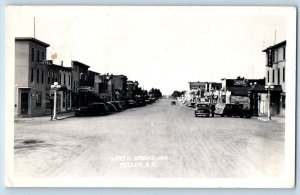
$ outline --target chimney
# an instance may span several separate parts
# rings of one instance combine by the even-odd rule
[[[61,66],[63,66],[63,59],[61,62]]]

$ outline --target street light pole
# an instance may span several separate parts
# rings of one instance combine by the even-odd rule
[[[52,84],[51,87],[54,91],[54,102],[53,115],[52,120],[56,120],[57,118],[56,103],[57,105],[57,90],[62,86],[58,85],[58,82],[54,82],[53,86]]]

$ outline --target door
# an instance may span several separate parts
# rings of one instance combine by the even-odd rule
[[[28,114],[28,93],[21,93],[21,114]]]

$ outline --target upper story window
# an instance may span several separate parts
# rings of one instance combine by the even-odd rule
[[[274,50],[273,53],[273,62],[276,62],[274,63],[278,62],[278,50]]]
[[[63,73],[64,85],[66,85],[66,75],[64,74]]]
[[[34,61],[34,48],[31,48],[31,61]]]
[[[50,72],[48,70],[48,76],[47,74],[48,78],[48,84],[50,84]]]
[[[32,67],[31,72],[31,84],[33,82],[34,78],[34,69]]]
[[[43,50],[41,53],[41,60],[45,60],[45,52]]]
[[[39,82],[39,70],[37,68],[37,75],[36,80],[38,84]]]
[[[41,51],[37,50],[37,61],[40,61],[40,52]]]
[[[44,81],[44,71],[42,69],[41,76],[41,82],[43,85]]]
[[[284,61],[286,59],[285,55],[286,57],[286,49],[287,48],[283,47],[283,59]]]

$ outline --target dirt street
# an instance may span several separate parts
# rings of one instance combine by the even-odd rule
[[[17,176],[48,177],[151,177],[157,178],[172,177],[225,178],[251,178],[278,177],[283,169],[284,155],[284,123],[266,122],[253,119],[218,117],[194,117],[193,109],[179,104],[171,107],[170,100],[161,100],[153,104],[138,108],[129,109],[119,113],[115,113],[107,116],[83,117],[76,117],[55,121],[51,121],[47,118],[31,120],[20,119],[15,122],[15,172]]]

